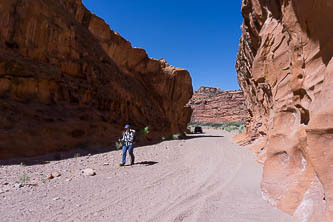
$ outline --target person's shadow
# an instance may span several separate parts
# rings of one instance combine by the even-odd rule
[[[153,161],[141,161],[143,162],[138,162],[134,164],[136,165],[140,165],[151,166],[156,164],[159,162]]]

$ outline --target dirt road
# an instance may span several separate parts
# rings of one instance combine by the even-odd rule
[[[268,205],[263,199],[259,186],[262,172],[261,166],[257,164],[252,153],[231,143],[231,134],[220,131],[210,131],[203,135],[193,136],[189,140],[167,141],[156,145],[137,148],[135,150],[137,164],[133,166],[119,167],[120,151],[106,153],[51,162],[45,165],[38,164],[30,166],[14,165],[0,167],[0,209],[1,221],[113,221],[117,222],[148,221],[205,221],[241,222],[256,221],[268,222],[290,221],[290,217]],[[37,186],[14,187],[15,182],[25,174],[30,181],[36,181]],[[90,166],[96,170],[97,175],[92,177],[80,175],[80,171]],[[61,176],[51,180],[45,180],[46,174],[57,171]]]

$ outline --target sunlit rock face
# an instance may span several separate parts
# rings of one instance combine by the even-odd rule
[[[277,207],[294,216],[296,221],[333,221],[333,94],[333,63],[332,59],[333,49],[333,2],[329,0],[286,0],[282,1],[242,0],[242,12],[244,19],[236,66],[239,83],[243,90],[250,113],[250,118],[247,125],[247,141],[256,140],[261,146],[258,153],[264,164],[262,187],[264,197]]]
[[[217,88],[207,87],[202,86],[194,93],[192,98],[189,103],[193,110],[191,122],[204,123],[214,123],[233,122],[237,122],[244,121],[248,118],[248,114],[242,90],[222,90]]]
[[[31,156],[81,147],[111,147],[125,123],[129,123],[138,130],[148,126],[150,133],[147,138],[151,140],[176,133],[183,133],[191,117],[191,109],[185,106],[193,94],[191,77],[186,70],[170,66],[166,61],[151,59],[143,49],[133,48],[130,43],[115,32],[100,18],[92,14],[85,8],[80,0],[0,0],[0,159],[22,156]]]

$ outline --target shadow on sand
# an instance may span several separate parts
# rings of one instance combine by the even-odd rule
[[[143,161],[141,162],[135,163],[135,165],[138,165],[151,166],[159,163],[155,161]]]
[[[33,157],[24,157],[5,160],[0,160],[0,166],[17,165],[28,166],[39,165],[43,165],[48,164],[54,161],[59,161],[69,159],[74,159],[79,158],[87,156],[92,156],[100,154],[107,153],[115,151],[120,151],[114,147],[109,146],[111,147],[102,147],[91,149],[87,148],[87,149],[78,148],[70,151],[51,153],[50,154]],[[142,144],[138,143],[134,148],[138,148],[144,146],[152,145],[157,144],[162,142],[160,141],[154,141],[156,142],[145,143],[147,144]],[[149,161],[144,161],[146,162],[141,162],[136,164],[146,165],[150,166],[156,164],[155,162]]]
[[[134,163],[134,167],[136,165],[151,166],[159,163],[155,161],[144,161],[140,162]],[[127,164],[122,167],[130,167],[133,165]]]
[[[100,147],[102,148],[89,149],[85,149],[79,148],[69,151],[52,153],[44,155],[33,157],[25,157],[17,158],[6,160],[0,160],[0,166],[3,165],[3,166],[8,165],[21,165],[26,166],[41,165],[48,164],[54,161],[57,161],[69,159],[74,159],[87,156],[92,156],[97,154],[101,154],[113,151],[117,151],[118,150],[112,147]]]
[[[27,166],[40,165],[49,164],[50,162],[63,160],[68,159],[73,159],[86,156],[91,156],[110,152],[115,151],[119,151],[113,147],[99,147],[101,148],[89,149],[82,149],[82,148],[71,150],[73,151],[61,152],[53,153],[41,156],[33,157],[25,157],[6,160],[0,160],[0,166],[13,165],[20,165]],[[180,140],[187,140],[199,138],[213,138],[224,137],[222,136],[218,136],[202,134],[189,134]],[[145,144],[139,144],[135,145],[135,148],[151,145],[158,144],[163,141],[153,141]],[[142,165],[150,166],[156,164],[158,162],[149,161],[140,162],[135,164]]]
[[[187,134],[185,138],[184,139],[186,140],[198,138],[221,138],[225,136],[219,136],[221,135],[217,136],[212,135],[198,134]]]

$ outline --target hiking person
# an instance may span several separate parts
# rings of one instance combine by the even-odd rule
[[[126,157],[127,149],[131,158],[131,165],[134,165],[135,157],[133,151],[133,143],[135,134],[135,130],[131,129],[130,130],[130,125],[126,124],[122,136],[122,138],[118,140],[123,144],[122,148],[122,161],[120,164],[120,166],[124,166],[126,162]]]

